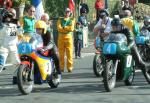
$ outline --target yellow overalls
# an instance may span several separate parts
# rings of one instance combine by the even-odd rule
[[[67,62],[67,66],[66,64],[68,72],[72,72],[73,66],[73,34],[75,23],[75,19],[71,18],[59,18],[57,24],[58,34],[59,32],[58,37],[58,48],[60,63],[60,68],[62,72],[64,71],[65,61],[65,54],[66,52]]]

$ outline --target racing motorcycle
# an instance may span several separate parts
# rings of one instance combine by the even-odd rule
[[[140,55],[144,61],[149,62],[150,62],[150,32],[147,30],[142,30],[140,35],[135,38],[135,41],[139,51]],[[148,70],[142,69],[142,71],[148,83],[150,84],[150,70]]]
[[[93,61],[93,71],[95,75],[95,76],[99,77],[102,76],[103,70],[103,63],[102,59],[103,57],[101,53],[102,42],[99,36],[98,35],[95,39],[94,44],[94,46],[96,50],[95,55]]]
[[[41,41],[36,39],[37,41],[33,43],[28,42],[24,42],[24,41],[19,43],[18,46],[18,52],[20,56],[21,62],[21,63],[18,69],[17,76],[17,84],[19,89],[22,94],[26,95],[30,93],[32,91],[34,83],[37,84],[39,84],[48,83],[51,88],[57,88],[60,82],[60,78],[62,78],[56,73],[55,66],[54,62],[52,58],[47,57],[38,50],[38,48],[41,48]]]
[[[140,35],[136,37],[136,39],[135,40],[141,55],[143,60],[148,61],[150,60],[150,53],[149,55],[150,51],[150,32],[147,30],[142,30]]]
[[[127,45],[127,39],[125,35],[120,33],[116,34],[110,34],[108,38],[104,43],[102,51],[104,56],[105,56],[105,63],[103,79],[105,90],[108,92],[113,91],[111,90],[115,87],[117,79],[118,80],[123,80],[126,86],[127,85],[132,85],[133,79],[134,81],[135,69],[135,63],[132,57],[131,52]]]

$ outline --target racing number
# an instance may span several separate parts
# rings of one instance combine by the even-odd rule
[[[111,44],[109,44],[106,50],[108,54],[109,53],[111,52]]]
[[[132,56],[130,55],[128,57],[127,55],[127,60],[126,64],[127,62],[126,67],[130,67],[132,62]]]
[[[11,31],[10,34],[10,36],[16,36],[16,32],[15,31]]]
[[[16,36],[17,34],[14,28],[11,28],[10,32],[10,36]]]

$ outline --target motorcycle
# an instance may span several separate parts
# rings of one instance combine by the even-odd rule
[[[18,52],[20,56],[21,61],[21,65],[20,63],[17,74],[17,84],[19,89],[22,94],[26,95],[30,93],[32,91],[34,83],[37,84],[39,84],[48,83],[51,88],[57,88],[60,82],[60,78],[62,77],[59,77],[55,70],[55,65],[53,59],[51,58],[46,57],[46,56],[38,51],[38,48],[40,48],[42,43],[39,43],[42,41],[39,41],[36,39],[37,40],[36,43],[24,42],[24,41],[19,43],[18,46]]]
[[[150,49],[150,32],[147,30],[142,30],[140,35],[136,37],[135,41],[136,41],[137,46],[139,50],[143,60],[145,61],[149,61],[150,59],[150,53],[149,55]]]
[[[140,32],[142,33],[141,34],[135,38],[135,41],[139,51],[140,55],[144,61],[149,62],[150,62],[150,53],[149,55],[150,51],[150,32],[148,30],[144,30]],[[150,84],[150,70],[148,70],[142,69],[142,71],[148,83]]]
[[[117,34],[110,34],[108,38],[104,43],[102,50],[103,54],[105,57],[105,63],[103,79],[105,90],[108,92],[113,91],[111,90],[115,87],[117,79],[118,80],[123,80],[126,86],[131,85],[134,79],[135,71],[135,63],[132,57],[131,52],[127,45],[127,39],[125,35],[120,33]]]
[[[95,55],[93,61],[93,71],[96,77],[98,77],[102,76],[103,70],[103,65],[104,67],[103,63],[102,59],[103,60],[102,58],[104,57],[101,55],[101,48],[102,42],[99,36],[98,35],[95,39],[94,44],[94,46],[96,50]]]

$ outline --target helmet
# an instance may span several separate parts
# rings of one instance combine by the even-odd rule
[[[150,24],[150,16],[145,16],[144,19],[144,24],[145,26],[149,26]]]
[[[109,14],[107,10],[105,9],[101,9],[103,10],[100,10],[99,14],[102,15],[110,16],[109,15]]]
[[[2,22],[5,22],[5,20],[8,16],[8,18],[13,18],[13,14],[7,10],[3,8],[0,10],[0,15]]]
[[[47,30],[47,26],[45,22],[41,20],[38,20],[35,24],[35,28],[44,29],[44,34],[45,34]]]
[[[118,18],[114,18],[111,22],[112,27],[113,26],[116,26],[121,25],[121,20]]]

